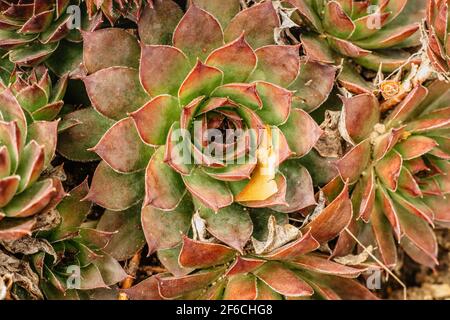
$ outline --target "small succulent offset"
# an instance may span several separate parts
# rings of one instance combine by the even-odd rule
[[[303,22],[311,32],[301,33],[301,41],[306,54],[313,60],[329,63],[334,63],[337,57],[343,56],[355,59],[360,65],[373,70],[377,70],[381,67],[386,72],[394,70],[405,63],[411,55],[402,49],[414,47],[420,45],[420,34],[419,29],[421,21],[425,16],[425,9],[426,5],[424,0],[386,0],[378,1],[366,0],[362,1],[346,0],[327,1],[315,0],[286,0],[299,11]]]
[[[68,78],[67,74],[57,80],[56,84],[52,82],[48,69],[41,65],[33,69],[29,72],[15,72],[13,76],[13,82],[10,86],[12,92],[23,109],[27,117],[35,121],[43,120],[50,121],[55,119],[60,112],[64,104],[63,98],[67,88]]]
[[[450,167],[449,131],[450,125],[450,111],[448,103],[450,84],[436,80],[427,86],[417,85],[396,108],[387,115],[381,115],[379,101],[372,94],[363,94],[343,99],[342,123],[345,139],[354,146],[337,164],[340,176],[323,189],[331,199],[342,187],[341,179],[353,185],[352,198],[355,218],[349,228],[368,243],[375,244],[379,249],[379,254],[386,266],[394,266],[397,262],[396,240],[411,258],[420,263],[430,267],[437,265],[437,244],[434,233],[431,227],[435,225],[448,226],[450,221],[448,196],[450,183],[448,174]],[[346,255],[353,249],[354,240],[344,235],[337,242],[334,255]]]
[[[29,78],[16,74],[16,80],[8,88],[3,88],[0,94],[1,134],[1,141],[0,154],[2,159],[0,178],[0,240],[13,240],[31,233],[36,222],[33,216],[51,211],[65,195],[60,179],[49,174],[47,178],[42,176],[43,172],[48,168],[54,156],[57,143],[57,133],[58,121],[52,121],[62,104],[59,100],[63,94],[65,87],[63,81],[51,91],[51,82],[46,71],[38,69],[32,72]]]

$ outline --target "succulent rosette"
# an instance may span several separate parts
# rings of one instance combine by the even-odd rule
[[[450,123],[449,94],[449,86],[446,82],[434,81],[426,87],[417,85],[396,108],[386,115],[380,113],[380,106],[376,97],[370,94],[363,94],[343,99],[343,108],[341,119],[345,139],[354,146],[337,164],[340,176],[332,181],[323,189],[329,199],[333,199],[342,186],[341,179],[353,185],[352,196],[354,219],[349,228],[366,244],[375,244],[380,258],[388,266],[394,266],[397,262],[396,241],[410,257],[421,264],[432,267],[437,264],[437,243],[432,227],[436,225],[448,226],[450,218],[448,209],[449,177],[449,127]],[[344,234],[339,240],[335,248],[335,255],[345,255],[353,249],[354,240]]]
[[[273,45],[273,27],[280,23],[272,2],[266,1],[226,18],[222,4],[216,8],[220,17],[219,22],[212,14],[192,4],[173,31],[173,45],[138,44],[134,36],[124,30],[112,28],[84,34],[84,65],[89,75],[83,80],[94,109],[83,109],[67,116],[64,121],[79,121],[61,135],[61,153],[70,158],[83,161],[102,159],[95,172],[87,199],[110,210],[125,210],[144,200],[142,217],[144,229],[151,252],[159,248],[152,232],[156,225],[174,230],[179,239],[179,231],[188,231],[193,210],[191,195],[206,207],[234,219],[251,233],[252,223],[244,207],[269,207],[281,212],[294,212],[315,204],[311,177],[297,159],[309,152],[322,132],[312,118],[301,107],[311,110],[321,104],[331,91],[336,68],[316,63],[311,64],[300,61],[298,47]],[[99,141],[85,131],[92,127],[100,128],[110,127]],[[298,94],[317,89],[316,94],[311,100],[304,99]],[[158,1],[152,14],[158,16],[158,5],[175,6],[171,1]],[[322,71],[323,82],[317,83],[314,67]],[[214,141],[207,136],[210,131],[224,134]],[[246,241],[239,240],[234,246],[241,251]],[[242,132],[232,137],[226,134],[229,130]],[[166,41],[168,36],[164,31],[159,40]],[[159,23],[155,22],[155,26],[145,25],[158,31]],[[166,225],[168,216],[176,220]],[[246,25],[250,16],[254,24]],[[266,31],[260,29],[261,25],[268,26]],[[225,219],[218,224],[231,223]],[[180,157],[179,150],[187,152]],[[81,149],[91,147],[90,152]]]
[[[0,128],[1,139],[0,154],[2,159],[0,169],[0,240],[13,240],[31,233],[36,222],[35,215],[47,213],[55,207],[65,194],[59,178],[50,176],[42,177],[43,172],[50,167],[50,163],[54,157],[57,141],[57,133],[58,121],[50,121],[38,120],[46,117],[38,117],[34,120],[26,115],[25,105],[32,106],[31,100],[26,99],[20,100],[27,95],[14,96],[12,88],[5,88],[0,94],[0,111],[1,115]],[[19,104],[18,99],[24,104],[24,108]],[[27,87],[22,90],[28,92]]]
[[[449,36],[450,32],[448,23],[449,15],[448,1],[434,0],[429,0],[427,8],[427,20],[428,42],[427,54],[435,69],[447,79],[448,81],[450,77],[450,66],[449,53],[450,43]]]
[[[34,66],[47,60],[55,51],[66,56],[66,61],[62,62],[55,58],[50,65],[57,66],[70,64],[81,52],[81,39],[80,29],[90,30],[97,27],[102,21],[101,16],[97,16],[88,21],[87,16],[80,12],[81,4],[79,0],[60,0],[56,1],[38,0],[15,0],[11,1],[1,1],[0,6],[0,47],[8,52],[9,58],[13,63],[23,66]],[[71,67],[77,67],[75,61]],[[69,45],[66,40],[70,41]]]
[[[120,17],[125,17],[135,21],[138,19],[141,13],[141,9],[143,6],[143,2],[147,2],[152,3],[152,0],[100,0],[102,1],[94,0],[86,0],[87,14],[92,17],[99,12],[101,12],[113,26]]]
[[[34,121],[44,120],[49,121],[54,120],[58,115],[64,104],[63,98],[67,89],[68,79],[67,74],[53,83],[49,73],[48,69],[41,65],[33,69],[29,72],[14,72],[13,77],[14,82],[10,86],[12,92],[15,96],[18,102],[26,114],[26,116]]]
[[[108,288],[107,293],[103,298],[116,298],[117,292],[112,286],[125,279],[127,275],[117,260],[107,253],[104,249],[109,245],[114,233],[102,231],[96,228],[97,221],[90,221],[86,218],[91,211],[92,203],[88,201],[81,201],[86,195],[88,191],[88,185],[86,179],[83,183],[71,190],[56,208],[61,218],[61,222],[55,228],[37,237],[48,243],[47,250],[41,250],[29,257],[32,267],[40,279],[39,284],[40,288],[47,299],[86,299],[93,298],[102,289]]]
[[[301,40],[305,52],[311,59],[333,64],[336,60],[336,54],[354,59],[364,67],[377,71],[381,64],[383,71],[392,71],[405,63],[411,55],[402,49],[420,45],[420,35],[419,28],[421,20],[425,17],[425,0],[389,0],[377,1],[329,0],[325,1],[285,0],[297,9],[303,22],[312,32],[302,33]]]
[[[346,187],[337,198],[313,220],[300,229],[289,224],[287,214],[280,214],[270,210],[254,210],[253,215],[258,222],[253,232],[252,245],[247,247],[245,253],[239,251],[213,237],[204,239],[200,228],[196,228],[198,237],[197,241],[183,236],[182,243],[175,247],[158,251],[158,256],[169,272],[151,277],[126,290],[122,290],[129,299],[200,299],[251,300],[304,299],[377,299],[374,295],[355,279],[368,269],[370,265],[346,266],[330,260],[329,257],[316,251],[321,245],[338,236],[348,224],[352,216],[351,204]],[[211,210],[201,206],[197,209],[207,220],[220,218]],[[216,231],[208,228],[212,232]]]

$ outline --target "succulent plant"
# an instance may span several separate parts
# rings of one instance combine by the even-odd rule
[[[50,121],[55,119],[61,110],[64,104],[63,98],[66,91],[68,80],[68,74],[57,80],[57,82],[53,84],[47,68],[41,65],[41,66],[34,68],[29,72],[14,72],[14,81],[10,86],[11,90],[15,96],[20,105],[26,113],[26,116],[30,118],[34,121],[45,120]]]
[[[427,8],[427,20],[428,42],[429,45],[427,49],[428,57],[437,71],[442,74],[447,81],[450,79],[450,74],[449,45],[450,42],[449,37],[449,29],[448,22],[449,16],[448,1],[438,0],[429,0]]]
[[[74,0],[50,1],[42,0],[14,0],[12,1],[1,1],[0,6],[0,48],[7,50],[11,62],[21,66],[32,66],[37,65],[48,59],[55,51],[66,56],[65,61],[53,61],[52,65],[69,64],[77,54],[81,54],[81,47],[75,43],[82,41],[81,40],[80,28],[87,30],[95,29],[101,22],[101,15],[90,21],[87,18],[81,11],[68,10],[73,6],[80,9],[80,0]],[[71,41],[70,46],[65,40]],[[80,15],[75,17],[78,11]],[[80,26],[75,25],[79,22]]]
[[[340,55],[354,59],[360,64],[369,69],[378,70],[381,64],[383,71],[391,71],[406,63],[411,55],[402,49],[420,45],[420,34],[419,30],[421,19],[425,17],[425,0],[389,0],[377,1],[329,0],[325,1],[317,0],[286,0],[297,9],[306,27],[311,32],[302,32],[301,41],[306,54],[314,60],[333,64]]]
[[[87,198],[108,209],[125,210],[145,198],[144,204],[162,212],[177,210],[187,191],[216,212],[237,202],[248,207],[272,207],[281,212],[293,212],[314,204],[311,181],[308,173],[296,159],[306,154],[321,135],[321,131],[311,117],[299,106],[312,111],[325,100],[332,88],[336,68],[316,63],[301,61],[298,55],[298,46],[279,46],[273,44],[273,31],[262,32],[256,22],[270,17],[269,22],[274,25],[280,24],[272,2],[266,1],[238,13],[233,19],[221,17],[222,23],[229,22],[223,35],[221,25],[213,15],[193,4],[189,8],[174,31],[173,39],[174,45],[144,45],[140,48],[135,38],[124,30],[113,28],[84,34],[84,65],[89,74],[84,80],[89,97],[95,110],[103,116],[95,115],[106,127],[115,122],[91,149],[103,160],[96,170]],[[62,153],[71,158],[82,160],[92,160],[92,155],[70,154],[71,142],[75,143],[80,133],[75,126],[61,137]],[[318,93],[310,100],[301,98],[302,94],[315,89]],[[213,130],[222,141],[210,141],[206,133]],[[323,82],[316,84],[315,68],[322,71]],[[187,151],[185,159],[177,158],[177,147]],[[254,27],[246,26],[244,22],[250,16],[255,23]],[[234,136],[226,136],[226,130],[242,132]],[[279,165],[281,169],[266,176],[263,172],[270,171]],[[82,111],[86,117],[94,117],[91,111]],[[276,160],[268,167],[268,157]],[[183,137],[181,144],[177,141],[182,133]],[[166,33],[160,37],[167,41]],[[224,36],[229,42],[224,46]],[[74,114],[73,120],[81,115]]]
[[[419,264],[433,269],[438,263],[438,247],[434,227],[450,228],[450,85],[448,48],[448,0],[245,0],[57,0],[0,0],[0,243],[0,298],[37,299],[378,299],[367,287],[373,273],[401,266],[399,249]],[[71,28],[75,19],[82,24]]]
[[[314,253],[321,245],[338,236],[345,228],[352,216],[351,204],[346,187],[337,198],[311,221],[300,228],[288,224],[288,216],[269,210],[256,209],[253,215],[258,223],[254,231],[251,245],[241,252],[225,244],[218,242],[217,238],[202,239],[201,228],[197,228],[197,241],[184,236],[181,244],[173,248],[158,251],[158,258],[170,272],[151,277],[131,288],[123,291],[130,299],[239,299],[252,300],[261,299],[266,300],[306,298],[331,299],[377,299],[370,291],[354,279],[367,270],[369,266],[346,266],[330,260],[325,254]],[[214,217],[216,214],[209,209],[201,206],[197,209],[200,216]]]
[[[375,243],[379,250],[379,255],[387,266],[394,266],[397,262],[396,240],[411,258],[420,263],[432,267],[437,264],[437,244],[432,227],[436,224],[448,226],[450,218],[448,208],[449,178],[449,127],[450,123],[448,99],[450,87],[448,83],[436,81],[427,86],[417,85],[396,108],[386,115],[380,112],[381,108],[376,97],[370,94],[363,94],[343,99],[343,109],[341,119],[345,139],[354,146],[337,164],[340,175],[323,189],[331,200],[342,187],[342,179],[353,185],[352,196],[354,219],[351,225],[351,230],[367,243]],[[354,241],[345,235],[337,243],[334,255],[344,255],[352,250]]]
[[[118,262],[103,250],[108,244],[114,233],[97,230],[95,226],[96,221],[87,221],[87,216],[91,211],[92,203],[88,201],[81,201],[89,191],[86,179],[82,184],[74,188],[61,202],[56,208],[61,217],[61,223],[55,228],[40,236],[51,245],[52,250],[38,252],[29,258],[35,271],[40,276],[40,288],[47,299],[85,299],[94,295],[98,290],[110,287],[125,279],[127,275]],[[117,294],[117,290],[108,290],[111,295]]]
[[[112,26],[121,17],[125,17],[135,21],[140,17],[142,6],[143,8],[143,2],[147,2],[151,5],[153,1],[151,0],[100,0],[102,1],[94,0],[86,0],[87,12],[89,15],[91,17],[100,12],[104,14]]]
[[[0,93],[1,129],[1,144],[0,151],[2,162],[1,166],[0,193],[0,240],[11,240],[19,238],[31,233],[36,222],[35,216],[52,210],[64,196],[64,191],[60,180],[56,177],[48,176],[42,176],[43,172],[48,168],[54,156],[57,142],[57,131],[58,121],[45,121],[36,119],[34,121],[27,116],[18,100],[30,107],[34,103],[32,99],[28,99],[26,93],[33,93],[35,88],[41,88],[33,85],[24,88],[16,99],[11,88],[6,88]],[[32,98],[34,95],[27,95]]]

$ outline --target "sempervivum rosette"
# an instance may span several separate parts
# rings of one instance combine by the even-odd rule
[[[160,250],[157,255],[169,272],[150,277],[131,288],[123,291],[129,299],[203,299],[214,300],[218,299],[235,300],[320,299],[377,299],[370,291],[354,279],[367,270],[371,265],[347,266],[331,261],[327,255],[315,252],[318,248],[344,231],[352,216],[351,204],[346,187],[338,197],[316,216],[314,220],[301,228],[288,224],[288,214],[280,214],[268,209],[264,210],[260,209],[254,212],[254,218],[258,220],[253,233],[252,246],[247,247],[245,253],[240,252],[226,244],[218,242],[216,238],[205,238],[201,236],[194,240],[184,236],[182,243],[174,248]],[[208,216],[213,219],[216,214],[209,209],[199,206],[200,215]],[[199,227],[197,235],[201,234]]]
[[[397,261],[396,241],[398,242],[407,254],[416,261],[430,267],[437,265],[437,244],[432,227],[436,224],[448,227],[450,218],[448,207],[450,156],[449,142],[450,114],[449,85],[444,82],[435,81],[426,87],[418,85],[408,95],[388,116],[380,114],[379,102],[373,95],[365,94],[343,99],[344,105],[341,119],[346,133],[346,140],[355,146],[337,163],[341,178],[353,185],[352,197],[355,218],[350,228],[368,243],[373,243],[379,248],[378,253],[384,263],[389,266],[394,266]],[[335,249],[335,255],[347,254],[353,247],[353,240],[344,235],[339,241]],[[338,177],[325,188],[325,193],[332,199],[342,183]],[[360,122],[363,117],[366,121]]]
[[[36,222],[35,215],[45,213],[54,208],[64,195],[60,180],[55,177],[40,177],[44,170],[48,168],[54,155],[57,141],[57,131],[58,121],[34,121],[25,115],[24,111],[9,87],[0,93],[0,112],[1,116],[0,125],[0,156],[1,160],[0,171],[0,240],[12,240],[20,238],[31,233]]]
[[[444,76],[446,80],[450,80],[450,59],[449,55],[450,47],[450,42],[449,35],[450,33],[448,19],[449,21],[449,5],[448,1],[440,0],[428,0],[427,17],[428,44],[427,53],[429,58],[436,70],[438,72]]]
[[[55,119],[61,110],[64,104],[63,99],[66,91],[68,80],[68,76],[66,75],[56,81],[58,82],[53,83],[48,71],[48,69],[41,65],[33,69],[29,72],[22,72],[18,71],[13,74],[14,81],[10,86],[11,90],[22,108],[28,117],[34,120],[45,120],[50,121]]]
[[[304,22],[312,32],[301,34],[301,40],[305,51],[309,57],[315,60],[331,63],[335,61],[335,51],[339,55],[354,58],[359,64],[374,70],[378,70],[381,64],[384,71],[392,71],[406,62],[410,56],[408,52],[401,49],[420,45],[420,35],[419,28],[421,19],[425,17],[425,9],[426,5],[424,0],[388,0],[378,1],[366,0],[362,1],[344,0],[310,1],[304,0],[286,0],[297,9]]]
[[[80,29],[87,30],[95,29],[102,21],[101,15],[97,15],[88,21],[88,16],[81,13],[82,3],[78,0],[59,0],[55,1],[45,0],[14,0],[0,2],[0,48],[6,50],[11,62],[21,66],[33,66],[48,60],[55,68],[70,65],[70,69],[76,68],[79,62],[73,62],[81,54],[81,38]],[[64,62],[60,58],[48,59],[55,52],[66,57]]]
[[[192,4],[173,32],[173,45],[139,45],[135,38],[125,30],[112,28],[84,34],[84,65],[90,74],[83,80],[94,109],[86,109],[74,112],[65,119],[80,121],[61,135],[61,153],[73,159],[84,160],[96,160],[95,153],[83,151],[77,154],[73,151],[88,147],[103,159],[96,170],[87,199],[111,210],[125,210],[144,200],[142,215],[143,225],[151,251],[176,245],[181,240],[179,231],[188,232],[194,208],[191,195],[223,218],[211,221],[209,225],[230,241],[235,249],[241,251],[251,234],[252,223],[245,207],[269,207],[281,212],[294,212],[315,204],[311,179],[306,169],[297,160],[311,149],[321,134],[321,130],[307,113],[292,105],[313,109],[322,103],[331,90],[336,68],[318,64],[309,64],[300,60],[297,46],[279,46],[273,44],[273,28],[280,23],[271,1],[266,1],[238,13],[233,19],[221,17],[222,24],[227,23],[224,34],[221,25],[213,15]],[[97,144],[86,128],[94,127],[97,133],[106,126],[111,126]],[[316,89],[316,94],[312,99],[302,100],[299,94]],[[320,84],[314,74],[318,70],[323,71]],[[160,41],[167,41],[167,33],[161,33]],[[159,23],[146,26],[158,31]],[[237,235],[229,232],[235,226]]]
[[[99,12],[103,13],[112,25],[122,16],[134,20],[138,19],[141,13],[141,9],[143,6],[143,2],[147,2],[152,5],[153,0],[100,0],[102,1],[94,0],[86,0],[87,14],[88,12],[89,17],[92,17]]]

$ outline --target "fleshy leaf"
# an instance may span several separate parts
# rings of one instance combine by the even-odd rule
[[[282,295],[290,297],[294,297],[311,296],[314,291],[305,281],[301,279],[292,271],[280,264],[275,262],[268,262],[261,267],[256,271],[254,273],[257,277],[274,290]]]
[[[115,172],[106,162],[102,161],[98,166],[94,174],[89,192],[85,199],[92,201],[105,208],[114,211],[120,211],[128,209],[139,202],[144,197],[144,170],[133,173],[123,174]]]
[[[370,157],[371,144],[369,140],[364,140],[352,149],[341,159],[337,162],[337,166],[340,174],[344,181],[347,181],[351,184],[355,183],[359,179],[360,175],[365,171],[369,163]]]
[[[291,263],[297,267],[319,273],[333,275],[346,278],[355,278],[359,276],[364,270],[343,265],[329,260],[324,256],[311,254],[309,255],[305,255],[297,258],[293,261]]]
[[[93,106],[98,112],[107,117],[115,120],[119,120],[127,116],[127,113],[135,111],[145,103],[150,98],[141,86],[139,79],[139,74],[136,69],[125,67],[112,67],[100,70],[95,73],[84,78],[86,89]]]
[[[253,225],[247,210],[243,207],[233,203],[232,205],[222,209],[216,213],[209,209],[205,208],[200,208],[200,215],[206,222],[207,231],[213,235],[216,238],[242,253],[246,244],[251,236],[253,229]]]
[[[30,187],[20,194],[13,198],[2,210],[7,217],[28,217],[33,215],[37,213],[48,205],[51,199],[55,195],[56,190],[51,179],[47,179],[35,183]]]
[[[185,277],[158,276],[159,291],[162,296],[166,298],[175,298],[187,293],[197,290],[205,288],[209,284],[216,280],[223,272],[223,268],[214,269],[200,272],[184,276]]]
[[[178,94],[179,99],[182,106],[185,106],[196,98],[200,96],[208,95],[217,87],[222,83],[223,79],[223,72],[216,68],[208,66],[204,64],[199,60],[198,60],[196,65],[190,72],[186,78],[181,85]]]
[[[436,237],[433,231],[426,221],[412,214],[407,212],[403,209],[399,207],[395,207],[397,208],[398,217],[405,237],[402,239],[402,246],[405,246],[405,239],[406,237],[406,245],[411,249],[406,251],[410,254],[414,246],[418,252],[411,258],[419,258],[420,260],[429,258],[436,264],[438,263],[437,258],[438,247]],[[419,256],[423,255],[423,257]]]
[[[344,119],[347,132],[354,142],[358,143],[367,138],[374,129],[374,126],[379,122],[380,118],[379,104],[375,96],[371,94],[363,94],[349,98],[342,98],[343,102],[343,111],[342,115]],[[364,118],[364,122],[360,120]]]
[[[191,219],[194,209],[189,197],[185,197],[184,199],[176,209],[168,212],[159,210],[150,206],[147,206],[142,209],[141,216],[142,226],[149,249],[149,252],[152,253],[160,249],[167,249],[172,248],[181,243],[183,234],[187,234],[191,226]]]
[[[113,121],[101,115],[96,111],[90,107],[67,114],[60,123],[60,128],[67,124],[71,126],[59,133],[57,149],[60,154],[71,160],[84,162],[98,160],[99,158],[94,152],[88,151],[88,149],[94,147],[105,133],[114,123]]]
[[[256,69],[252,73],[250,80],[258,80],[265,81],[284,87],[288,87],[298,76],[300,69],[299,45],[290,46],[286,45],[272,45],[268,46],[262,47],[255,51],[258,61]]]
[[[70,191],[68,196],[65,197],[58,206],[57,209],[61,217],[61,223],[52,232],[49,239],[55,241],[64,239],[77,233],[79,228],[84,221],[86,217],[90,212],[92,205],[92,203],[88,201],[80,201],[88,194],[88,184],[86,179],[81,184]]]
[[[296,212],[300,210],[316,204],[314,193],[313,182],[309,174],[307,169],[300,164],[299,160],[293,159],[285,162],[281,165],[279,169],[284,175],[287,181],[287,189],[285,199],[286,205],[281,205],[272,207],[273,210],[287,213]]]
[[[231,19],[240,11],[240,4],[239,0],[216,1],[204,0],[193,0],[192,2],[197,6],[210,13],[217,18],[223,28],[226,28]]]
[[[254,69],[257,63],[257,58],[253,50],[245,40],[244,35],[240,35],[242,36],[224,46],[213,51],[206,60],[206,64],[217,68],[223,71],[224,75],[223,83],[225,84],[234,82],[237,83],[246,81]]]
[[[309,230],[297,240],[279,248],[273,251],[268,254],[264,255],[264,258],[270,260],[277,260],[288,261],[296,259],[303,255],[313,251],[319,248],[320,244],[313,238]]]
[[[207,57],[212,50],[223,45],[223,33],[220,24],[214,16],[194,5],[190,5],[187,11],[177,26],[173,35],[173,42],[174,46],[182,50],[189,58],[192,64],[198,59],[203,60]]]
[[[130,173],[144,169],[148,162],[154,150],[142,142],[136,129],[133,119],[129,117],[121,120],[115,124],[108,130],[95,147],[90,149],[99,155],[108,165],[116,171],[123,173]]]
[[[97,225],[97,229],[106,232],[113,232],[113,233],[103,251],[107,253],[119,261],[123,261],[132,257],[145,245],[145,238],[141,227],[140,210],[140,206],[138,205],[121,212],[105,211]]]
[[[139,65],[140,48],[136,38],[130,33],[122,29],[116,28],[109,28],[91,32],[83,32],[83,63],[89,74],[94,73],[102,69],[121,66],[126,67],[137,68]]]
[[[375,169],[378,177],[385,186],[392,191],[397,191],[398,181],[402,166],[403,160],[401,156],[395,151],[391,151],[382,159],[376,164]]]
[[[28,136],[29,140],[34,140],[44,148],[45,159],[44,164],[44,168],[46,168],[52,160],[55,154],[56,145],[57,141],[57,131],[58,121],[49,122],[47,121],[36,121],[30,125],[28,129]]]
[[[304,231],[311,230],[311,235],[321,244],[337,237],[349,224],[352,217],[352,206],[348,192],[348,184],[344,188],[337,198],[332,201],[324,210],[309,223],[300,230]]]
[[[336,67],[312,61],[301,61],[300,73],[296,80],[289,86],[289,89],[295,91],[293,99],[293,107],[301,108],[308,112],[312,112],[325,102],[333,89],[336,72]]]
[[[182,17],[183,13],[180,7],[176,3],[171,0],[158,0],[152,1],[152,5],[146,5],[143,10],[138,22],[138,28],[139,36],[143,43],[148,45],[165,44],[170,44],[172,39],[173,32],[179,21]]]
[[[257,296],[258,292],[257,287],[257,279],[253,275],[250,274],[246,275],[238,275],[230,277],[224,291],[223,298],[225,300],[255,300]]]
[[[379,203],[376,203],[373,211],[371,215],[371,222],[374,235],[378,245],[381,257],[384,263],[388,266],[394,266],[397,262],[397,251],[395,242],[392,231],[392,227],[386,217],[382,212],[382,208]]]
[[[235,254],[234,250],[226,246],[220,244],[200,242],[187,238],[189,237],[183,236],[183,243],[179,258],[179,262],[181,266],[189,268],[206,268],[224,264],[232,259]]]
[[[142,85],[149,95],[154,97],[161,94],[168,94],[176,96],[183,80],[184,80],[190,69],[189,61],[184,53],[180,50],[174,47],[158,45],[153,45],[149,46],[143,46],[141,53],[141,60],[139,68],[139,72]]]
[[[170,128],[175,121],[179,119],[181,112],[177,99],[171,96],[166,95],[162,95],[154,98],[138,110],[130,114],[133,119],[134,120],[140,136],[145,143],[152,145],[163,145],[165,142]]]
[[[164,299],[159,295],[158,289],[158,285],[157,276],[154,275],[140,282],[132,287],[128,289],[122,289],[130,300],[160,300]]]
[[[292,96],[292,92],[267,82],[260,81],[256,83],[256,88],[259,96],[262,102],[263,106],[261,110],[257,110],[256,112],[265,123],[271,125],[280,125],[286,122],[290,114],[291,108]]]
[[[335,1],[329,1],[325,6],[323,23],[326,30],[333,35],[337,37],[345,39],[350,37],[355,29],[355,25],[348,15],[344,11],[339,2]]]
[[[164,162],[165,146],[160,146],[150,160],[147,167],[145,177],[146,194],[144,202],[144,206],[148,205],[152,205],[152,206],[162,210],[172,210],[176,208],[182,199],[185,193],[185,187],[180,175]]]
[[[433,139],[425,136],[414,135],[403,141],[397,144],[395,148],[401,155],[404,160],[411,160],[415,158],[419,157],[429,152],[439,144]]]
[[[194,195],[206,206],[212,209],[217,212],[220,209],[229,206],[233,201],[233,196],[227,185],[223,182],[214,179],[209,176],[205,173],[199,169],[194,169],[191,174],[182,177],[187,189]]]
[[[289,117],[286,123],[280,126],[281,131],[283,132],[288,142],[290,149],[294,152],[296,157],[302,157],[310,151],[323,133],[319,126],[317,124],[311,117],[311,116],[301,109],[292,109]]]
[[[216,88],[212,93],[212,96],[216,97],[220,97],[227,98],[235,102],[243,105],[254,110],[262,108],[262,102],[260,97],[256,88],[256,84],[236,83],[232,83],[230,84],[226,84]]]

